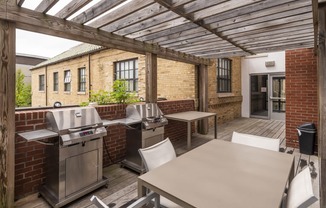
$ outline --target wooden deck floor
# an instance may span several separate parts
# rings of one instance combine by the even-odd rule
[[[112,208],[126,207],[128,203],[137,197],[137,179],[138,175],[132,171],[124,168],[120,168],[119,163],[103,169],[103,175],[109,178],[109,184],[108,188],[103,187],[65,206],[70,208],[95,208],[89,200],[93,194],[96,195]],[[285,122],[281,121],[265,120],[249,118],[240,118],[219,126],[217,135],[218,139],[231,140],[232,132],[234,131],[252,134],[274,138],[279,138],[283,141],[285,137]],[[297,172],[308,164],[312,173],[314,190],[315,196],[319,197],[318,163],[318,160],[316,156],[310,156],[302,155],[300,159],[299,150],[291,148],[285,148],[285,142],[282,142],[281,147],[283,147],[283,151],[294,154],[296,159]],[[18,201],[15,203],[15,207],[20,208],[49,208],[50,206],[42,198],[38,198],[38,194],[34,194]],[[192,149],[214,139],[214,129],[210,129],[209,134],[206,135],[194,134],[192,140]],[[186,152],[186,139],[173,143],[174,146],[178,155],[182,154]],[[310,207],[314,208],[319,207],[319,202],[317,202]]]

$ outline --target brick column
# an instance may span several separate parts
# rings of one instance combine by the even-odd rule
[[[313,49],[298,49],[286,51],[286,121],[286,145],[290,147],[298,147],[298,137],[296,127],[304,123],[311,122],[315,123],[316,126],[318,126],[318,93],[317,86],[318,88],[317,79],[317,57],[315,57]]]

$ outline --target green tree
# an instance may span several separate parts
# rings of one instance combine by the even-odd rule
[[[25,76],[20,69],[17,71],[16,78],[16,107],[24,107],[31,106],[31,86],[24,83],[24,80]]]

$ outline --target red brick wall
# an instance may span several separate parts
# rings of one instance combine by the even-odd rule
[[[34,142],[27,142],[16,134],[15,143],[15,198],[18,199],[38,191],[39,186],[44,182],[45,178],[44,168],[45,156],[44,152],[45,150],[44,145]],[[124,125],[116,125],[108,127],[108,135],[104,137],[103,154],[103,166],[105,167],[113,163],[117,163],[124,159],[125,153],[126,138]],[[15,117],[16,133],[18,133],[46,128],[46,124],[45,115],[47,110],[17,111]],[[168,114],[173,113],[191,110],[195,109],[193,100],[183,100],[179,101],[167,101],[159,102],[158,104],[164,114]],[[96,107],[102,119],[107,119],[112,120],[125,117],[125,113],[126,105],[111,105],[109,106],[102,106]],[[169,123],[165,129],[165,137],[170,137],[171,140],[182,138],[186,139],[186,123],[169,121]]]
[[[290,147],[299,147],[298,138],[296,127],[304,123],[309,123],[313,122],[317,128],[318,124],[318,97],[317,70],[317,57],[313,53],[313,49],[298,49],[286,51],[286,113],[286,145]],[[317,137],[316,140],[317,143]]]

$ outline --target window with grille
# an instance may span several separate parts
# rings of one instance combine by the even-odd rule
[[[45,75],[39,75],[39,91],[44,91],[45,87]]]
[[[138,90],[138,59],[131,59],[133,60],[128,60],[116,62],[115,65],[115,80],[124,80],[126,81],[127,89],[130,92],[137,92]]]
[[[58,91],[58,86],[59,82],[58,77],[58,72],[54,72],[53,75],[53,91]]]
[[[231,77],[232,65],[232,61],[229,59],[223,58],[221,59],[217,59],[217,92],[220,93],[227,93],[232,92],[231,89]]]
[[[86,92],[86,69],[84,68],[79,68],[78,71],[78,92]]]
[[[69,70],[65,70],[64,73],[64,91],[68,92],[71,91],[71,71]]]

